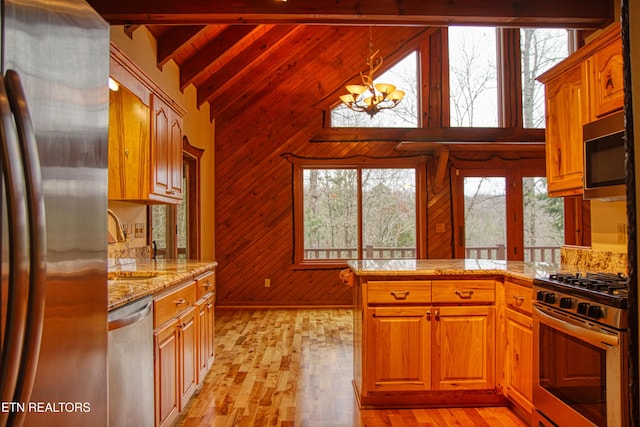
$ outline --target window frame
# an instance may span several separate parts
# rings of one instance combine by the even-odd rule
[[[454,167],[452,176],[454,180],[452,188],[453,192],[452,196],[455,225],[453,229],[454,241],[454,258],[464,258],[466,253],[464,210],[464,178],[481,176],[490,177],[504,177],[506,188],[506,246],[508,250],[506,256],[506,261],[517,260],[522,261],[524,257],[523,210],[522,178],[527,177],[546,176],[544,168],[532,166],[523,161],[517,164],[501,167],[480,168],[476,167]],[[577,221],[568,224],[566,206],[565,209],[565,244],[569,244],[566,236],[574,234],[576,229],[582,229],[584,221],[588,224],[589,220],[588,216]]]
[[[303,171],[307,169],[355,169],[359,171],[367,169],[404,168],[409,169],[416,168],[416,260],[426,256],[426,229],[427,220],[426,191],[427,185],[426,158],[421,155],[411,157],[378,159],[361,156],[348,159],[290,159],[293,163],[293,258],[293,269],[323,269],[345,268],[347,260],[305,260],[304,255],[304,218]],[[357,205],[358,209],[358,258],[362,259],[363,248],[362,241],[362,207],[361,176],[359,172],[358,179]]]

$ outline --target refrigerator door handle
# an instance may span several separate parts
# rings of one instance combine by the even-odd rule
[[[20,380],[14,395],[14,401],[21,402],[29,402],[33,388],[39,357],[43,326],[45,305],[46,283],[47,241],[44,194],[42,186],[41,168],[36,138],[24,91],[18,73],[12,70],[7,70],[5,78],[10,105],[13,111],[24,164],[24,172],[27,188],[27,200],[30,253],[30,266],[28,318],[23,352],[19,375]],[[21,419],[25,416],[24,412],[15,412],[15,419]]]
[[[26,189],[25,177],[16,126],[7,95],[4,79],[0,75],[0,143],[2,171],[5,184],[9,248],[9,263],[6,323],[4,325],[4,336],[0,361],[0,399],[5,402],[13,401],[18,379],[20,364],[23,352],[24,337],[27,322],[29,276],[29,248],[28,237]],[[5,411],[0,411],[0,425],[6,425],[9,413]]]

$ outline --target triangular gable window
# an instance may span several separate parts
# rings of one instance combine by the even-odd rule
[[[417,87],[418,77],[417,68],[418,54],[414,51],[405,57],[384,73],[375,77],[376,82],[391,83],[406,93],[404,98],[396,108],[381,111],[371,118],[367,113],[353,111],[341,103],[331,110],[331,127],[369,127],[392,128],[418,128],[418,92]]]

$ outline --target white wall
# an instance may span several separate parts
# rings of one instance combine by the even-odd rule
[[[183,121],[184,132],[192,145],[205,150],[201,162],[201,225],[200,229],[201,243],[201,258],[205,260],[215,260],[214,201],[214,125],[209,119],[209,106],[205,103],[201,108],[197,108],[197,92],[192,84],[180,92],[179,77],[179,69],[173,61],[168,62],[161,69],[156,66],[156,41],[146,28],[142,27],[135,30],[131,38],[125,33],[123,26],[111,26],[111,41],[145,72],[150,78],[187,111]],[[137,206],[116,205],[118,215],[128,217],[135,217],[139,214]]]

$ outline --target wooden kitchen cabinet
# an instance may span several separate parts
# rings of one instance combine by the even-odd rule
[[[155,359],[154,363],[155,389],[155,426],[171,425],[194,392],[197,384],[197,353],[196,310],[194,306],[196,295],[196,282],[192,280],[176,286],[154,298],[154,330]]]
[[[151,147],[151,159],[152,197],[168,201],[174,200],[181,201],[183,192],[182,141],[182,117],[157,95],[152,95],[153,123],[153,137]]]
[[[361,360],[354,360],[355,389],[360,391],[360,400],[363,405],[388,405],[405,407],[459,403],[463,400],[468,403],[500,401],[501,397],[496,393],[495,316],[495,283],[494,279],[462,280],[394,280],[357,277],[354,283],[354,292],[362,292],[362,299],[355,295],[354,330],[362,330],[361,337],[355,336],[354,359],[361,355]]]
[[[149,142],[150,122],[151,115],[148,98],[146,102],[122,85],[118,91],[109,91],[109,153],[108,164],[109,178],[108,195],[109,199],[140,199],[145,192],[146,177],[150,162]]]
[[[196,279],[198,299],[195,304],[197,315],[198,345],[198,376],[197,383],[202,383],[206,374],[213,364],[215,356],[215,334],[214,330],[215,322],[215,289],[214,272],[212,271],[203,275]]]
[[[533,341],[532,321],[531,317],[514,310],[507,308],[505,311],[505,331],[506,339],[504,355],[505,355],[504,368],[505,372],[504,379],[504,392],[506,396],[524,410],[527,414],[531,415],[532,411],[532,399],[533,369],[532,365]]]
[[[572,54],[567,58],[537,78],[541,82],[545,85],[546,111],[546,170],[549,196],[570,196],[583,194],[583,125],[622,108],[623,104],[622,60],[619,25],[611,25],[593,40]]]
[[[622,45],[619,30],[615,33],[611,34],[605,33],[601,42],[602,46],[593,55],[590,60],[590,65],[592,69],[592,85],[591,89],[592,109],[592,120],[602,117],[611,113],[622,109],[624,104],[623,67]]]
[[[477,279],[475,280],[434,280],[432,293],[433,311],[432,334],[433,362],[432,381],[434,390],[470,390],[491,389],[495,388],[495,280]]]
[[[179,339],[179,377],[180,391],[179,410],[182,411],[188,401],[195,391],[197,383],[198,372],[197,365],[197,351],[196,310],[194,305],[183,312],[178,319]]]
[[[431,347],[430,338],[431,334],[428,317],[429,307],[421,306],[416,307],[406,306],[397,307],[377,307],[368,309],[368,335],[367,364],[368,370],[365,375],[366,381],[365,387],[369,390],[379,392],[425,391],[431,389],[431,380],[430,376],[431,366],[430,359]]]
[[[524,417],[530,418],[532,413],[533,364],[532,366],[533,342],[532,302],[533,298],[532,287],[506,280],[504,284],[504,300],[505,304],[503,338],[503,390],[506,397],[513,402]]]
[[[545,151],[548,192],[549,196],[566,196],[582,194],[583,188],[583,147],[582,126],[589,121],[589,113],[585,64],[579,63],[552,80],[545,82],[546,110],[546,146]]]
[[[432,374],[434,390],[470,390],[491,389],[495,388],[495,308],[491,306],[462,306],[456,307],[444,306],[442,307],[433,307],[434,315],[432,344],[433,342],[433,370]]]
[[[183,172],[182,157],[182,142],[184,110],[116,47],[111,45],[111,77],[120,84],[119,91],[110,91],[109,156],[108,162],[109,174],[109,183],[108,196],[110,200],[132,201],[150,204],[159,203],[179,204],[183,198],[182,177]]]
[[[174,321],[168,322],[161,327],[156,329],[154,333],[154,360],[155,394],[155,426],[165,426],[172,425],[174,420],[177,418],[179,409],[179,348],[178,327],[177,318]]]

